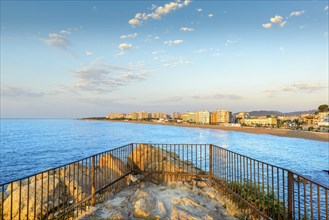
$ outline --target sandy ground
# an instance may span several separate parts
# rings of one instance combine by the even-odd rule
[[[183,124],[178,123],[174,124],[170,124],[153,122],[137,121],[118,121],[112,120],[108,122],[123,122],[127,123],[150,124],[156,124],[166,126],[175,126],[184,127],[197,128],[216,129],[228,131],[242,132],[256,134],[266,134],[284,137],[296,138],[300,138],[325,142],[329,142],[329,133],[312,132],[304,131],[299,131],[283,129],[258,128],[246,127],[227,127],[219,125],[205,125]]]

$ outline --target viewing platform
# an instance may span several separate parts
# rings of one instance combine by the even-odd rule
[[[242,155],[212,144],[150,144],[134,143],[107,151],[55,168],[46,170],[40,173],[0,185],[0,219],[92,219],[93,214],[101,219],[101,213],[108,211],[106,218],[121,219],[186,219],[190,218],[199,219],[232,219],[236,218],[257,219],[329,219],[329,208],[328,199],[329,187],[290,170],[273,165]],[[177,196],[178,191],[183,194]]]

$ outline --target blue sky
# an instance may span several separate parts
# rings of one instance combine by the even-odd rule
[[[313,109],[319,105],[328,102],[328,1],[194,1],[182,0],[175,1],[1,1],[1,117],[71,117],[102,116],[110,112],[153,111],[180,112],[188,111],[226,109],[235,112],[257,110],[278,110],[284,112]]]

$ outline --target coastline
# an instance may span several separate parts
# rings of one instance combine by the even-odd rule
[[[189,127],[190,128],[198,128],[215,129],[228,131],[241,132],[255,134],[266,134],[283,137],[298,138],[325,142],[329,142],[329,133],[312,132],[306,131],[301,131],[282,129],[264,128],[242,127],[229,127],[218,125],[213,125],[191,124],[177,124],[179,123],[171,124],[154,122],[142,121],[132,121],[112,120],[98,120],[96,121],[118,122],[126,123],[145,124],[153,124],[167,126]],[[92,119],[81,119],[84,120],[94,120]]]

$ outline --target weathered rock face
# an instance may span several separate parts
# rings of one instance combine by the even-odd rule
[[[156,219],[160,219],[164,217],[166,214],[166,210],[163,203],[159,200],[157,200],[153,194],[149,191],[146,189],[138,189],[131,199],[132,205],[134,209],[134,216],[138,218]]]
[[[84,198],[91,193],[91,169],[78,163],[74,163],[74,164],[69,165],[69,167],[61,172],[61,180],[66,187],[67,187],[67,191],[71,200],[75,202],[80,201]]]
[[[145,144],[139,144],[128,157],[128,162],[133,164],[136,170],[145,171],[165,172],[176,173],[205,173],[190,163],[192,162],[180,160],[178,155],[176,153],[167,151],[163,149],[155,147]],[[162,175],[159,179],[159,175],[151,175],[151,177],[155,177],[156,179],[162,181],[166,178]],[[175,181],[178,180],[182,177],[176,177]]]
[[[62,183],[57,175],[49,176],[49,186],[48,183],[48,178],[41,179],[29,184],[27,184],[21,187],[21,190],[13,190],[12,194],[8,196],[3,205],[4,209],[4,219],[19,219],[19,211],[22,219],[33,219],[35,215],[37,219],[40,218],[42,212],[44,214],[51,211],[52,208],[56,209],[60,205],[67,202],[68,198],[66,194],[65,186]],[[12,214],[10,210],[11,202],[12,204]]]
[[[210,220],[214,219],[206,208],[205,208],[189,198],[183,197],[182,198],[172,199],[171,204],[175,207],[171,210],[171,214],[170,219],[174,220],[185,219],[205,219]]]

